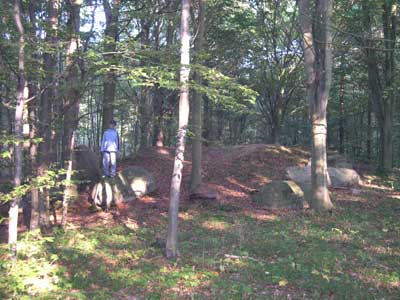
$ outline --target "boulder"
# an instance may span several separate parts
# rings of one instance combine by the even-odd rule
[[[337,187],[344,187],[357,186],[360,181],[360,177],[356,171],[352,169],[346,168],[340,168],[328,167],[328,186]],[[302,167],[294,166],[286,169],[286,174],[289,179],[292,180],[301,185],[311,185],[311,166]]]
[[[112,203],[118,205],[119,203],[131,201],[142,196],[150,193],[156,190],[156,184],[154,176],[146,170],[140,167],[135,167],[131,166],[117,173],[115,177],[111,178],[107,177],[102,179],[93,186],[92,193],[92,199],[97,206],[104,206],[109,209]]]
[[[99,155],[98,155],[85,145],[79,145],[74,148],[73,159],[73,169],[77,171],[74,175],[74,179],[81,181],[88,182],[96,182],[100,180],[102,175],[102,172],[99,165],[100,159]]]
[[[276,209],[279,208],[283,208],[302,209],[304,205],[305,198],[305,194],[300,186],[293,181],[290,180],[286,181],[273,181],[261,188],[259,192],[252,196],[253,201],[254,201],[267,206],[267,207]]]
[[[311,166],[308,165],[304,167],[295,166],[289,167],[286,170],[286,174],[289,179],[302,184],[311,184]]]
[[[330,167],[328,170],[330,176],[331,182],[333,187],[351,187],[358,186],[360,182],[360,177],[358,173],[355,170],[347,168],[337,168]]]

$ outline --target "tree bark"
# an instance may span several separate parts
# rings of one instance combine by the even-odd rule
[[[383,5],[383,30],[385,43],[385,58],[383,68],[382,66],[384,76],[380,76],[378,60],[376,53],[377,49],[374,49],[372,33],[372,20],[368,1],[363,1],[362,6],[364,15],[363,18],[363,25],[367,30],[367,34],[364,40],[364,48],[368,71],[368,82],[373,109],[380,128],[380,137],[381,147],[380,158],[382,171],[387,173],[391,171],[393,167],[393,122],[395,104],[397,96],[394,84],[396,75],[395,53],[396,45],[396,36],[397,22],[398,18],[396,14],[397,4],[395,0],[386,0]]]
[[[113,119],[113,105],[115,96],[116,82],[117,78],[114,70],[112,64],[114,57],[113,53],[116,49],[116,44],[118,37],[119,10],[120,4],[120,0],[112,0],[112,7],[109,0],[103,0],[103,4],[106,17],[106,23],[105,36],[104,49],[105,53],[104,58],[108,65],[110,69],[106,72],[105,77],[103,81],[103,102],[102,125],[102,131],[104,132],[109,126],[110,121]]]
[[[182,178],[182,174],[184,158],[185,144],[187,129],[189,114],[189,89],[188,85],[190,70],[190,31],[189,27],[190,11],[190,0],[182,0],[181,34],[181,60],[180,81],[181,85],[179,105],[179,116],[176,151],[175,154],[174,165],[171,183],[168,231],[166,245],[166,256],[169,258],[175,258],[178,254],[177,242],[178,226],[178,217],[179,207],[180,189]]]
[[[42,95],[39,118],[40,116],[40,135],[43,139],[43,140],[39,147],[40,158],[39,162],[38,173],[39,176],[46,176],[48,170],[52,162],[53,156],[51,147],[52,139],[52,105],[54,104],[55,96],[55,81],[56,65],[57,61],[56,58],[58,39],[57,33],[58,31],[58,21],[60,5],[60,0],[53,0],[48,2],[48,17],[47,21],[48,29],[46,37],[47,47],[50,49],[43,54],[44,62],[44,69],[46,73],[45,78],[45,82],[46,88]],[[39,212],[40,210],[39,222],[41,226],[48,226],[50,221],[49,218],[49,191],[45,189],[40,195]]]
[[[203,98],[201,92],[197,91],[194,91],[193,115],[193,124],[194,136],[192,146],[192,166],[190,184],[190,189],[193,190],[197,188],[202,182],[201,170],[202,154],[202,123],[203,115],[202,117],[203,107]],[[199,59],[203,47],[205,27],[205,2],[202,0],[197,1],[199,5],[198,20],[198,33],[196,42],[195,47],[195,51],[197,55],[197,64],[201,64],[201,59]],[[194,75],[194,80],[198,86],[202,84],[202,80],[200,72],[196,71]]]
[[[299,0],[300,24],[303,36],[304,57],[305,63],[307,96],[309,101],[312,132],[311,171],[312,192],[311,207],[318,211],[328,210],[333,208],[328,189],[327,157],[326,152],[327,124],[326,111],[331,81],[331,69],[332,65],[331,56],[331,48],[332,40],[330,28],[330,18],[332,11],[332,4],[331,0],[324,0],[316,1],[315,10],[315,14],[312,14],[310,8],[308,0]],[[315,22],[313,25],[311,21]]]
[[[37,117],[38,95],[38,89],[37,84],[34,79],[38,76],[34,72],[29,79],[28,77],[28,82],[29,98],[36,97],[36,99],[28,103],[28,110],[30,130],[29,134],[30,142],[29,154],[31,174],[33,177],[37,177],[38,163],[37,159],[38,153],[38,146],[36,142],[33,142],[33,139],[37,137]],[[39,191],[33,180],[31,186],[31,208],[29,225],[31,230],[39,229]],[[35,1],[29,1],[29,20],[31,24],[30,38],[34,41],[35,46],[37,42],[36,37],[36,16]],[[39,56],[34,54],[32,58],[36,61],[40,61]]]
[[[67,76],[67,97],[65,104],[68,108],[68,109],[64,117],[64,147],[63,151],[65,154],[63,158],[67,160],[66,186],[64,190],[62,210],[62,218],[61,222],[62,226],[66,226],[68,207],[72,194],[72,186],[71,182],[73,169],[72,169],[73,152],[75,141],[75,133],[77,126],[77,116],[79,115],[80,97],[80,90],[78,81],[78,66],[76,60],[76,56],[79,46],[80,8],[83,0],[69,0],[69,14],[68,27],[70,35],[70,40],[67,46],[66,68]]]
[[[18,49],[18,72],[17,95],[17,100],[15,112],[15,137],[17,141],[15,144],[14,157],[15,161],[14,180],[14,187],[17,188],[21,185],[22,175],[23,159],[22,155],[23,147],[22,138],[23,140],[23,123],[22,125],[23,111],[26,97],[25,92],[26,79],[25,78],[25,36],[24,27],[22,21],[21,4],[20,0],[14,0],[14,19],[19,34]],[[15,258],[17,249],[16,246],[18,230],[18,214],[20,197],[18,194],[11,203],[9,214],[9,224],[8,243],[10,244],[12,253]]]

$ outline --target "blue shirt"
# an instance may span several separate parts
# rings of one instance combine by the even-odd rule
[[[117,152],[119,149],[119,139],[118,134],[116,130],[112,128],[109,128],[104,132],[101,145],[101,152]]]

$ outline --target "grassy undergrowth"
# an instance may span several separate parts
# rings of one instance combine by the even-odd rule
[[[163,256],[163,248],[154,237],[165,235],[166,219],[163,215],[162,227],[140,227],[131,230],[126,226],[84,228],[65,231],[57,230],[50,236],[45,238],[33,233],[24,235],[19,244],[19,259],[13,264],[8,260],[5,245],[1,249],[0,274],[0,299],[178,299],[387,299],[400,299],[400,293],[400,200],[388,198],[378,200],[368,194],[363,194],[364,202],[337,202],[337,210],[332,213],[316,214],[308,211],[273,214],[262,211],[247,211],[219,206],[186,206],[180,214],[180,258],[175,262],[167,261]]]

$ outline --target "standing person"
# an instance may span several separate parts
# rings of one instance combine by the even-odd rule
[[[109,124],[109,128],[104,132],[101,145],[101,151],[103,154],[103,175],[109,177],[114,177],[116,174],[116,155],[119,150],[119,139],[118,134],[115,128],[116,124],[116,120],[111,120]]]

